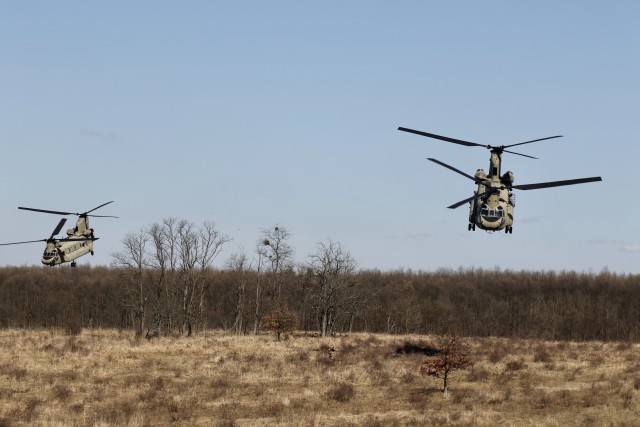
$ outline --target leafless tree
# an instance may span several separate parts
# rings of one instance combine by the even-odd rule
[[[344,249],[340,243],[329,241],[318,243],[316,252],[309,257],[309,264],[313,277],[314,290],[312,295],[317,312],[320,332],[323,337],[334,335],[336,323],[339,317],[344,314],[345,310],[349,305],[351,299],[357,295],[356,263],[349,252]]]
[[[262,244],[261,249],[265,260],[268,260],[266,271],[269,277],[270,287],[270,294],[273,300],[280,301],[283,281],[281,276],[286,272],[292,270],[293,266],[292,259],[294,251],[288,242],[291,235],[286,228],[279,225],[276,225],[270,229],[266,229],[262,230],[261,239]]]
[[[129,306],[132,313],[135,331],[138,337],[142,336],[145,327],[147,298],[145,287],[145,270],[146,256],[145,252],[148,241],[148,235],[143,231],[127,234],[122,241],[124,248],[121,252],[113,254],[114,260],[114,265],[120,269],[122,279],[129,295],[125,305]]]
[[[181,283],[181,331],[191,335],[194,327],[202,327],[202,315],[204,308],[204,296],[210,284],[207,280],[207,274],[211,269],[213,261],[222,249],[223,244],[228,242],[230,238],[220,233],[213,222],[204,222],[201,227],[197,227],[192,223],[182,219],[177,225],[177,237],[179,257],[179,263],[182,278]]]
[[[244,325],[245,295],[245,290],[248,280],[248,271],[251,267],[246,253],[241,248],[241,250],[232,254],[226,262],[225,267],[233,273],[235,286],[235,308],[233,329],[237,335],[244,334]]]
[[[264,247],[268,245],[268,241],[261,240],[256,245],[257,260],[256,265],[256,272],[254,284],[255,286],[255,295],[253,311],[254,317],[253,322],[254,320],[253,334],[256,335],[259,333],[261,317],[262,317],[262,308],[261,304],[264,275],[264,265],[267,253]]]
[[[278,225],[268,229],[263,229],[256,245],[257,261],[257,268],[255,281],[254,324],[254,334],[258,333],[261,324],[262,314],[273,308],[281,306],[282,287],[284,275],[288,273],[293,273],[293,264],[292,259],[294,251],[287,241],[291,235],[286,228]],[[265,287],[267,297],[264,301]]]
[[[218,231],[213,222],[205,222],[199,227],[189,221],[170,217],[163,219],[162,223],[156,223],[136,234],[129,235],[124,241],[125,251],[114,255],[116,266],[130,268],[135,265],[139,272],[140,284],[138,310],[141,302],[152,306],[154,326],[159,336],[163,325],[168,333],[176,327],[183,333],[191,335],[194,327],[202,327],[205,295],[209,285],[207,277],[214,259],[220,252],[224,243],[229,242],[229,238]],[[150,276],[146,281],[142,279],[145,268]],[[149,290],[143,293],[145,282],[148,282]]]

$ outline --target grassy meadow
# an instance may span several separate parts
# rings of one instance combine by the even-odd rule
[[[192,338],[136,339],[131,331],[85,329],[76,336],[61,330],[8,330],[0,330],[0,426],[25,425],[133,426],[180,425],[258,426],[269,425],[335,426],[440,425],[473,426],[640,425],[640,344],[579,342],[550,342],[515,339],[479,338],[469,339],[475,366],[452,374],[447,395],[441,392],[442,380],[420,375],[420,365],[425,356],[418,351],[397,350],[429,345],[431,337],[370,334],[358,334],[328,339],[299,334],[279,342],[271,335],[236,336],[215,330]]]

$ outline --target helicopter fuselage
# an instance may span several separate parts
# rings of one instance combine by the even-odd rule
[[[93,238],[93,230],[89,228],[89,223],[88,218],[84,216],[80,216],[77,221],[75,227],[67,230],[67,238],[72,239],[77,239],[79,240],[62,241],[55,239],[48,241],[41,261],[44,265],[53,266],[67,262],[72,262],[76,259],[89,253],[93,253],[93,241],[98,239]]]
[[[492,231],[499,231],[505,229],[509,232],[513,223],[513,212],[515,205],[515,198],[508,187],[513,183],[514,177],[512,172],[508,172],[503,176],[500,175],[500,168],[501,160],[499,154],[492,152],[489,169],[490,172],[488,176],[481,168],[476,172],[475,178],[478,183],[476,194],[489,193],[484,197],[475,199],[470,202],[469,222],[469,230],[475,229],[476,226],[483,230]]]
[[[72,262],[76,259],[93,251],[93,240],[86,240],[84,241],[59,242],[59,241],[48,242],[44,251],[41,261],[44,265],[53,266],[67,262]]]

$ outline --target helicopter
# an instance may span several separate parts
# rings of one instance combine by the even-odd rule
[[[485,147],[491,151],[489,170],[488,174],[481,168],[472,176],[452,166],[433,158],[428,158],[428,160],[455,172],[475,182],[477,189],[472,196],[447,207],[453,209],[457,208],[468,202],[470,203],[468,231],[475,231],[476,226],[484,230],[496,232],[504,229],[507,234],[513,234],[513,213],[515,206],[515,196],[512,191],[513,189],[524,190],[530,190],[602,181],[601,176],[530,184],[514,185],[514,172],[508,171],[501,176],[501,153],[509,153],[534,159],[538,158],[529,155],[507,150],[507,148],[562,137],[559,135],[527,141],[509,145],[494,146],[480,144],[402,127],[398,127],[398,130],[469,147]]]
[[[94,256],[93,244],[98,238],[94,236],[94,230],[89,227],[89,217],[98,217],[119,218],[115,216],[90,214],[94,211],[114,201],[110,201],[88,211],[81,213],[77,213],[47,210],[24,207],[18,207],[18,209],[60,215],[74,215],[78,216],[75,227],[71,228],[66,231],[67,237],[61,238],[54,237],[59,234],[67,220],[66,218],[62,218],[54,229],[50,237],[46,239],[18,242],[0,244],[0,246],[40,242],[46,242],[46,246],[41,261],[43,264],[51,267],[68,262],[70,262],[71,267],[76,267],[76,259],[89,253]]]

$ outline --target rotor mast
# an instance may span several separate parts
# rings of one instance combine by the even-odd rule
[[[489,176],[494,176],[499,178],[501,175],[501,151],[497,148],[493,148],[491,151],[489,171]]]

